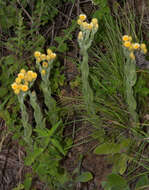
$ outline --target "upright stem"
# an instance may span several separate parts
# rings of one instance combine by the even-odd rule
[[[57,111],[56,102],[51,95],[51,90],[49,82],[44,80],[43,82],[42,80],[41,86],[44,96],[44,101],[48,109],[48,113],[50,120],[51,124],[54,125],[58,122],[58,116]]]
[[[137,105],[136,101],[134,97],[133,87],[135,84],[137,79],[136,66],[135,60],[131,59],[129,55],[131,53],[126,49],[124,49],[124,53],[127,59],[127,60],[124,66],[125,80],[125,84],[126,92],[125,90],[126,96],[126,102],[128,106],[128,110],[130,114],[130,122],[133,127],[137,127],[139,122],[138,116],[136,110]]]
[[[36,128],[39,129],[44,129],[45,127],[45,120],[43,119],[43,115],[41,111],[40,107],[37,102],[36,92],[34,91],[35,92],[30,93],[32,92],[29,92],[30,100],[30,102],[34,110],[34,116],[36,123]]]
[[[83,48],[82,50],[83,60],[81,64],[82,81],[82,91],[86,107],[87,107],[87,110],[89,114],[95,114],[95,112],[93,106],[93,94],[92,89],[91,89],[88,81],[89,71],[88,60],[88,56],[87,49]]]
[[[20,105],[21,111],[22,121],[24,129],[24,139],[29,146],[33,145],[32,144],[32,137],[31,139],[32,132],[32,128],[30,124],[29,123],[28,114],[26,110],[26,107],[24,103],[24,99],[23,96],[18,96],[18,98]]]

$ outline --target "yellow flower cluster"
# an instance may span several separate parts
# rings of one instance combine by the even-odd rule
[[[94,29],[95,30],[99,29],[98,28],[98,20],[95,18],[92,19],[90,23],[88,23],[84,20],[86,20],[86,15],[84,14],[80,14],[79,16],[79,20],[78,18],[77,22],[83,29],[90,30],[90,31]],[[78,34],[80,35],[77,37],[81,39],[82,38],[82,34]]]
[[[45,61],[43,62],[54,60],[56,58],[56,54],[52,52],[52,50],[51,49],[47,49],[47,55],[45,54],[40,53],[42,52],[36,51],[34,54],[34,56],[38,62]],[[44,65],[45,67],[45,64]],[[48,67],[48,64],[47,65]]]
[[[142,51],[145,55],[147,53],[147,49],[145,44],[143,42],[142,44],[136,43],[132,43],[132,37],[127,35],[124,35],[122,38],[123,42],[123,46],[127,48],[128,48],[128,49],[130,52],[130,56],[134,61],[135,57],[133,51],[136,50]]]
[[[37,77],[37,73],[30,70],[28,71],[24,70],[26,69],[21,69],[21,70],[16,79],[15,80],[15,81],[11,86],[14,91],[15,94],[19,94],[21,91],[26,92],[29,88],[29,82],[30,82],[34,81]]]

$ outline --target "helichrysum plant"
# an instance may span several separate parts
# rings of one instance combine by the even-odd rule
[[[80,48],[80,52],[82,56],[82,59],[80,67],[81,71],[82,79],[82,93],[85,104],[86,109],[90,120],[93,124],[94,127],[99,129],[100,127],[100,133],[102,137],[104,133],[104,132],[102,128],[101,127],[101,122],[98,115],[97,116],[96,111],[94,103],[93,92],[90,86],[89,81],[89,74],[88,55],[88,50],[90,47],[94,38],[94,36],[98,29],[98,20],[95,18],[92,19],[90,23],[88,23],[84,20],[86,20],[86,15],[82,14],[80,14],[78,19],[77,22],[78,23],[80,27],[80,31],[78,35],[78,41]]]
[[[51,91],[49,77],[50,73],[51,65],[56,56],[51,50],[50,54],[45,57],[41,54],[43,56],[37,56],[39,52],[35,54],[38,59],[40,58],[43,60],[37,60],[38,67],[41,74],[41,87],[44,94],[45,103],[49,109],[50,114],[51,127],[50,129],[46,128],[45,116],[43,116],[45,109],[43,113],[38,103],[37,95],[35,91],[31,91],[31,88],[37,76],[35,72],[22,69],[15,80],[15,82],[11,85],[14,92],[18,97],[20,105],[22,117],[21,119],[23,124],[24,130],[24,139],[26,143],[25,149],[26,151],[25,164],[32,167],[34,171],[40,178],[42,180],[50,186],[53,186],[53,184],[62,183],[67,179],[65,171],[61,173],[59,170],[60,168],[59,163],[60,161],[66,153],[63,147],[63,139],[61,135],[63,129],[58,125],[62,125],[61,119],[59,119],[57,113],[55,112],[56,108],[56,102],[51,96]],[[32,119],[36,122],[29,121],[29,114],[27,111],[25,103],[26,97],[27,95],[29,98],[28,102],[32,106],[34,115]],[[47,57],[50,57],[50,60],[47,60]]]
[[[89,72],[88,59],[88,49],[89,49],[94,38],[94,36],[98,29],[98,20],[95,18],[92,19],[91,23],[88,23],[84,20],[86,20],[86,15],[82,14],[81,13],[77,22],[80,26],[80,30],[81,30],[78,35],[78,41],[80,48],[80,52],[83,58],[82,62],[81,63],[80,70],[81,68],[82,82],[82,90],[83,96],[85,103],[85,105],[89,114],[91,114],[95,115],[95,112],[93,104],[93,93],[88,81]]]
[[[127,35],[125,35],[122,37],[123,43],[123,48],[124,54],[126,58],[126,62],[124,66],[125,81],[126,93],[126,101],[128,106],[128,110],[130,114],[130,119],[133,124],[133,126],[138,126],[139,121],[138,118],[137,114],[136,109],[137,106],[136,101],[133,94],[133,87],[135,84],[137,79],[136,66],[136,60],[135,53],[138,51],[140,51],[145,54],[147,52],[146,45],[142,43],[142,44],[137,43],[133,43],[132,41],[132,37]]]
[[[32,128],[30,124],[29,123],[28,113],[27,113],[25,104],[24,103],[26,95],[29,93],[30,89],[37,77],[37,73],[32,71],[27,71],[24,69],[22,69],[15,80],[15,81],[11,86],[15,94],[17,95],[21,110],[22,121],[24,129],[24,139],[27,144],[31,145],[32,143],[31,137],[32,133]]]
[[[48,113],[50,120],[51,124],[53,125],[57,123],[58,121],[58,115],[56,105],[56,101],[52,98],[51,93],[51,86],[50,81],[49,79],[51,70],[53,66],[53,62],[56,57],[56,54],[52,52],[52,50],[51,49],[47,49],[47,54],[43,54],[38,51],[35,52],[34,55],[36,59],[36,64],[40,72],[42,80],[41,85],[41,86],[44,96],[45,105],[46,105],[48,109]]]

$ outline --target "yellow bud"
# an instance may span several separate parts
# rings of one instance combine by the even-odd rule
[[[25,69],[21,69],[20,72],[21,73],[25,74],[26,72],[26,70]]]
[[[22,85],[21,89],[24,93],[25,92],[28,90],[28,86],[26,85]]]
[[[98,22],[97,18],[93,18],[91,21],[95,27],[96,24],[98,24]]]
[[[93,29],[93,23],[91,23],[88,25],[88,29],[91,30]]]
[[[78,25],[82,25],[83,22],[79,19],[77,21]]]
[[[140,45],[141,49],[145,49],[146,48],[146,44],[143,43]]]
[[[130,53],[130,58],[134,60],[135,60],[135,57],[133,52]]]
[[[45,75],[46,73],[45,69],[44,71],[43,69],[41,72],[42,75]]]
[[[18,95],[20,93],[20,89],[16,89],[15,88],[14,93]]]
[[[53,53],[50,55],[51,59],[55,59],[56,58],[56,54],[54,53]]]
[[[26,81],[23,83],[28,86],[28,82]]]
[[[99,25],[98,24],[98,23],[94,26],[96,31],[97,30],[98,30]]]
[[[47,68],[48,67],[48,63],[47,62],[43,62],[42,65],[43,67]]]
[[[51,54],[50,54],[46,56],[46,60],[49,61],[51,60]]]
[[[13,83],[11,86],[13,90],[16,90],[18,87],[17,83]]]
[[[128,35],[124,35],[122,38],[123,41],[130,41],[129,38],[129,36]]]
[[[125,41],[123,45],[125,45],[123,46],[129,48],[131,46],[131,42],[129,41]]]
[[[23,73],[19,73],[18,76],[18,78],[23,79],[24,79],[24,74]]]
[[[38,51],[37,50],[34,54],[35,58],[36,58],[40,57],[41,53]]]
[[[18,84],[18,88],[17,89],[21,90],[22,86],[22,84]]]
[[[132,41],[132,37],[130,36],[128,36],[128,40],[131,42]]]
[[[51,49],[47,49],[47,54],[49,55],[53,53]]]
[[[46,60],[47,57],[46,54],[41,54],[40,58],[41,56],[41,60]]]
[[[84,29],[88,29],[88,25],[90,25],[86,22],[83,22],[82,25]]]
[[[128,49],[131,50],[129,51],[133,50],[133,46],[132,43]]]
[[[84,14],[80,14],[79,17],[80,20],[82,21],[86,20],[86,15]]]
[[[27,73],[27,75],[31,75],[32,77],[33,71],[29,70]]]
[[[32,78],[35,79],[37,78],[37,73],[35,72],[32,73]]]
[[[145,48],[141,50],[144,52],[142,53],[146,54],[147,53],[147,49]]]
[[[138,43],[134,43],[133,46],[134,49],[138,49],[140,46],[140,44]]]
[[[18,78],[18,76],[15,80],[16,83],[19,84],[21,83],[21,78]]]
[[[81,30],[78,35],[78,40],[82,40],[83,38],[83,34]]]

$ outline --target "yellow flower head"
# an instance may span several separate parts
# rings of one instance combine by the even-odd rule
[[[42,65],[43,67],[47,68],[48,67],[48,63],[47,62],[43,62]]]
[[[47,54],[49,55],[53,53],[51,49],[47,49]]]
[[[41,54],[41,57],[40,55],[42,62],[44,59],[45,61],[47,57],[46,54]]]
[[[78,40],[82,40],[83,38],[83,34],[81,30],[78,35]]]
[[[23,79],[24,79],[24,74],[23,73],[19,73],[18,76],[18,78]]]
[[[29,70],[26,75],[25,80],[26,81],[30,81],[30,83],[33,79],[32,74],[33,76],[33,71],[31,71]]]
[[[123,46],[127,48],[131,47],[131,42],[129,41],[125,41],[123,45],[125,45]]]
[[[140,48],[140,44],[138,43],[134,43],[133,46],[134,49],[136,49]]]
[[[94,27],[97,23],[98,25],[98,21],[97,18],[93,18],[91,21],[91,23],[93,23]]]
[[[45,69],[44,71],[43,69],[41,72],[42,75],[45,75],[46,73]]]
[[[11,86],[13,90],[16,90],[18,88],[18,84],[17,83],[13,83]]]
[[[35,79],[37,78],[37,73],[35,72],[32,73],[32,78]]]
[[[41,54],[39,51],[36,51],[34,54],[35,58],[39,58]]]
[[[130,58],[134,60],[135,60],[135,56],[133,52],[130,53]]]
[[[22,85],[21,89],[24,93],[25,92],[28,90],[28,86],[26,85]]]
[[[79,18],[81,21],[85,21],[86,19],[86,15],[85,14],[81,14],[80,13]]]
[[[129,36],[128,35],[124,35],[122,38],[123,41],[130,41],[129,38]]]
[[[18,95],[20,93],[20,89],[16,89],[15,88],[14,93]]]
[[[25,74],[26,72],[26,70],[25,69],[21,69],[20,72],[20,73]]]
[[[54,53],[53,53],[50,55],[51,59],[55,59],[56,58],[56,54]]]
[[[49,54],[46,56],[46,60],[49,61],[51,60],[51,54]]]
[[[15,80],[16,83],[19,84],[21,83],[21,78],[18,78],[18,76]]]
[[[142,43],[140,46],[140,47],[144,54],[148,53],[147,52],[146,44]]]

